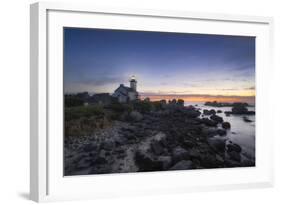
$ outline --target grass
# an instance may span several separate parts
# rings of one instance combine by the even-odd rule
[[[105,113],[103,107],[99,105],[90,105],[88,106],[84,106],[70,107],[66,107],[65,110],[65,121],[68,121],[83,118],[89,118],[94,116],[99,117],[103,117]]]

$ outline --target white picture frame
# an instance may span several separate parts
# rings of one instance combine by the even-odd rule
[[[271,112],[267,108],[271,108],[270,95],[272,69],[273,19],[269,17],[263,17],[177,11],[166,11],[118,8],[98,8],[94,5],[84,4],[58,3],[43,3],[31,4],[30,21],[30,75],[31,79],[30,88],[31,127],[30,142],[30,199],[38,202],[47,201],[122,196],[165,193],[178,193],[182,192],[260,187],[268,187],[273,185],[273,136],[270,126]],[[64,26],[75,27],[90,27],[142,30],[146,30],[188,32],[217,34],[252,35],[257,37],[256,64],[256,86],[257,90],[256,99],[257,120],[256,127],[256,167],[252,168],[218,169],[146,173],[114,174],[92,176],[64,177],[62,171],[63,167],[62,160],[62,138],[57,136],[62,135],[62,114],[61,110],[62,100],[62,37],[61,33]]]

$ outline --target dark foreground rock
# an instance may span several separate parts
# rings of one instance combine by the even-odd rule
[[[214,114],[209,118],[218,123],[222,123],[223,122],[223,118],[217,115]]]
[[[215,111],[205,111],[205,116],[210,114],[209,118],[206,117],[200,118],[201,112],[193,107],[168,106],[167,109],[147,113],[133,112],[123,121],[117,121],[110,127],[102,129],[96,131],[93,136],[81,137],[68,137],[65,141],[64,155],[65,175],[101,174],[110,173],[119,173],[147,171],[183,170],[192,169],[215,168],[245,166],[253,166],[253,161],[244,162],[241,157],[242,149],[238,144],[226,142],[227,129],[230,129],[231,125],[227,122],[223,122],[223,118],[215,114]],[[221,122],[222,129],[218,126]]]
[[[243,150],[242,149],[239,145],[234,143],[231,143],[227,145],[227,151],[229,152],[234,151],[239,153]]]
[[[230,129],[231,128],[231,124],[228,122],[223,122],[222,124],[222,128],[226,129]]]
[[[152,157],[143,152],[139,151],[137,151],[135,155],[135,161],[138,167],[139,167],[139,171],[153,171],[162,170],[163,165],[163,161],[160,161],[155,158]]]
[[[193,167],[193,162],[190,160],[186,161],[188,160],[183,160],[177,163],[169,169],[172,170],[185,170],[192,169]]]

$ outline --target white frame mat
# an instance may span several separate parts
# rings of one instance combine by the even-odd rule
[[[93,5],[61,3],[37,3],[31,5],[31,28],[30,43],[31,57],[30,61],[31,69],[31,120],[30,159],[31,163],[30,180],[30,198],[35,201],[42,201],[65,200],[150,194],[173,193],[192,191],[221,190],[237,188],[267,187],[273,185],[273,134],[270,128],[270,122],[272,118],[271,94],[270,90],[272,73],[272,30],[273,20],[268,17],[238,16],[233,15],[198,13],[179,11],[166,11],[114,8],[98,8]],[[63,38],[62,31],[65,26],[70,27],[99,28],[177,32],[183,32],[234,35],[256,36],[256,108],[257,112],[256,135],[256,167],[248,168],[213,169],[146,173],[113,174],[69,177],[63,177],[63,138],[62,133],[63,77]]]

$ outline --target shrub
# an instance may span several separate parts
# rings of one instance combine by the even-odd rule
[[[182,99],[178,99],[177,104],[181,106],[184,106],[184,100]]]
[[[64,99],[64,103],[66,107],[82,106],[84,103],[84,101],[78,97],[73,95],[65,95]]]
[[[152,104],[151,102],[141,101],[137,101],[133,103],[133,107],[135,111],[136,110],[142,113],[145,113],[150,112],[151,108],[152,108]]]
[[[158,111],[163,109],[162,104],[160,101],[155,101],[150,104],[152,104],[155,111]]]
[[[89,118],[93,116],[97,116],[101,117],[104,116],[104,111],[102,107],[103,106],[95,105],[89,105],[91,106],[87,106],[71,107],[65,108],[65,120],[68,121],[70,120],[82,118],[82,117]]]
[[[106,107],[106,108],[118,113],[122,113],[126,111],[129,112],[131,112],[133,109],[132,105],[128,104],[122,104],[118,102],[113,102],[115,103],[112,103],[107,106]]]

